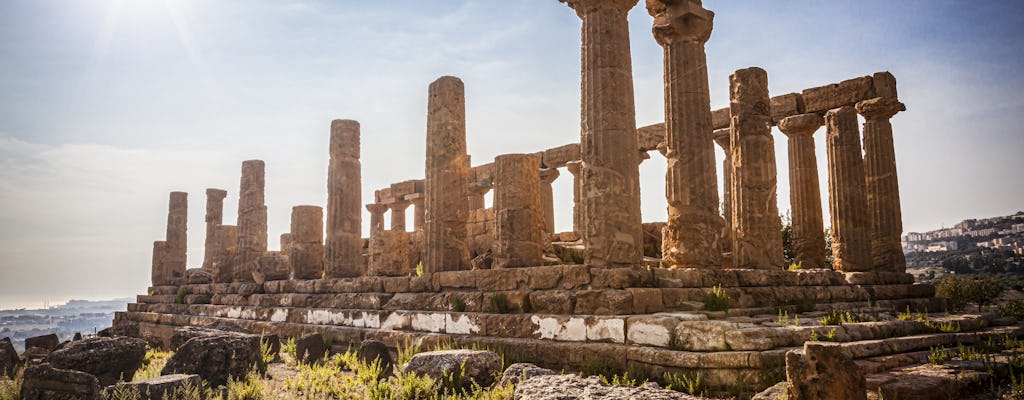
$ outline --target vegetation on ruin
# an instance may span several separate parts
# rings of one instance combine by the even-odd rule
[[[1019,320],[1024,319],[1024,301],[1019,300],[1015,300],[1002,304],[997,308],[997,312],[1001,315],[1005,317],[1011,317],[1015,318]]]
[[[461,297],[457,296],[451,296],[449,300],[450,310],[457,312],[464,312],[467,306],[465,301]]]
[[[185,297],[191,294],[190,290],[184,287],[179,287],[176,294],[175,299],[175,303],[178,304],[183,304],[184,302]]]
[[[665,383],[665,389],[672,390],[695,396],[702,396],[706,394],[707,388],[702,373],[698,372],[691,374],[677,374],[665,372],[662,377]]]
[[[507,295],[503,293],[495,293],[490,296],[490,301],[491,309],[496,312],[504,314],[510,311],[509,303]]]
[[[705,310],[712,311],[728,311],[730,304],[730,299],[721,285],[716,285],[711,288],[711,291],[706,294],[704,304]]]

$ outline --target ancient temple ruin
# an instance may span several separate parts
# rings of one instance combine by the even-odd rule
[[[753,66],[730,75],[730,106],[712,111],[704,47],[711,35],[714,14],[695,1],[647,1],[653,20],[653,39],[664,48],[665,123],[640,127],[635,123],[627,14],[638,0],[563,0],[582,20],[582,120],[579,140],[527,154],[506,154],[473,166],[467,148],[465,83],[454,77],[442,77],[427,87],[426,168],[377,191],[365,205],[361,200],[360,157],[373,157],[379,149],[360,148],[360,126],[353,120],[331,122],[326,206],[301,205],[293,208],[291,231],[281,236],[281,251],[267,252],[267,215],[263,161],[242,162],[237,226],[223,225],[222,204],[232,190],[207,190],[206,249],[200,271],[185,270],[186,193],[171,192],[166,239],[154,243],[151,289],[116,317],[115,325],[137,325],[142,334],[166,341],[176,327],[230,321],[251,330],[288,336],[317,331],[342,346],[374,338],[395,347],[410,341],[453,341],[500,347],[538,364],[579,369],[599,359],[613,360],[656,377],[666,371],[701,371],[711,387],[763,388],[765,371],[778,366],[788,351],[821,334],[847,343],[894,340],[910,335],[933,335],[922,345],[856,347],[859,361],[922,349],[954,339],[916,324],[865,323],[831,327],[779,324],[776,315],[819,314],[832,310],[942,310],[930,285],[914,284],[900,251],[901,218],[891,119],[902,110],[893,74],[882,72],[772,96],[768,91],[769,72]],[[668,217],[659,237],[649,238],[640,217],[639,167],[655,149],[665,157]],[[784,265],[776,182],[778,173],[788,173],[797,269]],[[558,179],[573,179],[573,231],[554,232],[551,183]],[[819,179],[827,179],[833,261],[828,269]],[[775,140],[787,140],[790,171],[776,171]],[[363,208],[369,211],[369,238],[360,238]],[[715,143],[727,153],[724,166],[715,163]],[[985,327],[984,321],[956,320],[966,329]],[[826,149],[815,149],[814,134],[826,135]],[[494,207],[484,208],[483,195],[494,190]],[[829,171],[818,171],[816,159],[825,154]],[[415,211],[414,226],[404,226],[409,206]],[[723,176],[725,198],[719,199],[718,176]],[[716,296],[728,304],[724,309],[708,299]],[[382,223],[390,212],[391,227]]]

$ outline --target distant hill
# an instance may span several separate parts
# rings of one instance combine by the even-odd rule
[[[915,274],[920,281],[929,281],[937,279],[948,274],[984,274],[1005,276],[1004,283],[1017,289],[1024,288],[1024,212],[1018,212],[1011,215],[980,219],[969,219],[961,221],[950,228],[943,228],[926,232],[910,232],[903,235],[902,242],[907,261],[908,272]]]
[[[42,309],[30,309],[0,310],[0,337],[10,337],[15,347],[21,352],[24,348],[24,338],[51,333],[56,333],[61,340],[68,340],[77,332],[88,335],[111,326],[115,311],[125,311],[127,303],[132,302],[132,298],[120,298],[109,300],[96,301],[82,300],[71,300],[64,304]]]

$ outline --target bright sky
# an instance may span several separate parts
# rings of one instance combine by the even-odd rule
[[[189,265],[199,266],[203,252],[204,188],[228,189],[224,223],[234,223],[241,160],[265,159],[271,249],[287,229],[292,205],[325,204],[328,133],[332,118],[356,119],[362,123],[363,200],[369,203],[374,188],[423,175],[427,85],[442,74],[460,76],[467,88],[468,144],[475,166],[509,152],[531,152],[579,140],[579,20],[571,9],[554,0],[482,1],[60,0],[9,0],[0,2],[0,308],[76,298],[108,298],[143,293],[149,282],[151,243],[164,237],[168,191],[189,191]],[[860,2],[709,0],[704,5],[717,13],[714,32],[707,47],[713,108],[728,106],[728,74],[739,68],[758,65],[768,71],[773,96],[886,70],[897,76],[901,99],[909,109],[893,119],[906,231],[931,230],[966,218],[1002,215],[1024,209],[1024,73],[1024,1],[872,0]],[[663,121],[662,52],[650,34],[651,19],[641,4],[630,13],[638,126]],[[665,220],[663,158],[654,151],[641,168],[644,220]],[[555,183],[557,229],[571,229],[571,175],[565,171]],[[785,137],[776,136],[780,208],[789,209]],[[819,164],[824,172],[823,130],[817,134]]]

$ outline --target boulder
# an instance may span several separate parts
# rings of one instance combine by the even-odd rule
[[[751,397],[751,400],[788,400],[788,382],[784,381],[776,384]]]
[[[113,384],[121,380],[130,381],[136,372],[142,365],[146,350],[146,342],[140,339],[124,337],[112,338],[102,338],[98,337],[68,343],[62,348],[51,353],[47,360],[54,368],[75,370],[88,373],[96,377],[101,385],[106,386]]]
[[[555,375],[558,373],[549,369],[539,367],[530,363],[515,363],[506,368],[502,375],[498,385],[500,386],[515,385],[524,380],[539,376]]]
[[[321,334],[317,333],[303,335],[303,336],[296,340],[296,356],[299,362],[314,363],[323,359],[327,352],[327,347]]]
[[[393,363],[388,349],[386,345],[380,341],[368,340],[361,343],[358,353],[358,357],[361,362],[370,365],[378,362],[381,368],[381,372],[377,379],[379,380],[392,375],[393,367]]]
[[[699,400],[700,398],[669,390],[643,387],[616,386],[603,384],[598,377],[592,377],[584,378],[577,375],[549,375],[531,378],[520,382],[516,387],[513,398],[517,400],[552,400],[575,399],[634,399],[657,400]]]
[[[38,365],[32,365],[25,369],[20,395],[22,400],[98,400],[102,399],[102,395],[98,380],[90,374],[73,370],[55,368],[45,363]]]
[[[250,331],[233,324],[219,321],[200,327],[185,326],[185,327],[176,328],[173,335],[169,338],[169,343],[171,350],[176,350],[189,340],[196,337],[203,337],[223,335],[227,334],[246,335],[252,335]],[[269,345],[271,353],[276,356],[279,352],[280,348],[280,340],[276,334],[264,334],[261,339]]]
[[[865,377],[853,360],[839,343],[821,342],[805,342],[803,351],[793,350],[787,353],[785,359],[788,384],[788,400],[866,400],[866,382]]]
[[[46,349],[38,347],[28,347],[20,356],[20,362],[22,363],[36,361],[41,361],[45,359],[50,353],[50,351]]]
[[[428,376],[441,382],[448,375],[454,375],[453,382],[447,383],[455,388],[469,389],[474,382],[482,387],[488,387],[493,383],[501,370],[502,364],[501,357],[492,351],[459,349],[425,352],[414,355],[411,360],[402,367],[403,373],[413,373]],[[462,370],[462,376],[457,375]]]
[[[25,339],[25,348],[27,349],[32,347],[36,347],[44,349],[48,351],[53,351],[60,343],[60,342],[56,334],[51,333],[51,334],[36,336]]]
[[[72,341],[78,341],[83,340],[83,336],[80,332],[76,332],[73,336]]]
[[[181,374],[197,374],[203,379],[208,382],[211,387],[215,387],[226,384],[229,377],[237,379],[243,378],[260,358],[260,343],[258,335],[225,334],[217,336],[207,336],[192,338],[179,348],[175,354],[169,359],[160,375]]]
[[[170,374],[135,382],[122,382],[108,388],[108,391],[121,387],[134,387],[144,396],[143,399],[154,400],[163,400],[167,396],[166,398],[172,398],[172,394],[178,389],[187,385],[191,388],[201,388],[202,381],[199,375],[175,374]]]
[[[6,376],[10,378],[13,378],[20,367],[21,363],[19,356],[9,337],[6,337],[0,340],[0,376]]]

